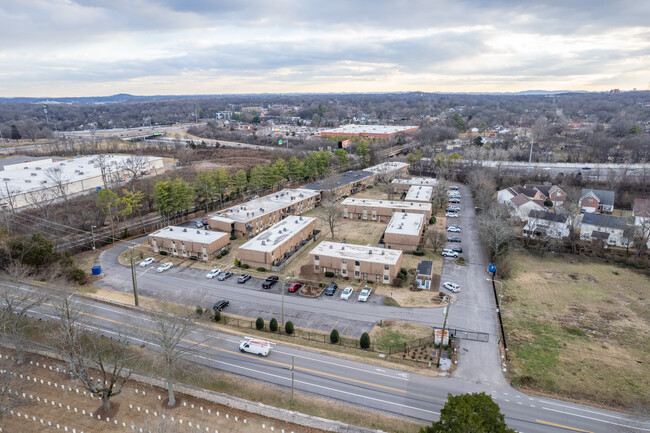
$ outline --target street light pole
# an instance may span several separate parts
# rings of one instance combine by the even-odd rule
[[[445,308],[445,317],[443,323],[441,338],[438,353],[437,368],[441,367],[440,366],[441,357],[442,351],[442,347],[444,343],[444,335],[449,311],[451,302],[450,297],[447,296],[447,305]],[[434,343],[435,341],[435,335],[434,337]]]
[[[139,306],[139,302],[137,290],[137,278],[134,261],[134,250],[135,246],[131,246],[131,262],[132,282],[133,286],[134,300],[135,306]]]
[[[91,229],[92,245],[92,249],[94,250],[96,249],[94,233],[94,228],[96,228],[96,226],[95,225],[91,225]]]

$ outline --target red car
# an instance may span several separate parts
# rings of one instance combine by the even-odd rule
[[[288,292],[295,292],[301,288],[303,284],[298,282],[294,282],[293,284],[292,282],[288,288]]]

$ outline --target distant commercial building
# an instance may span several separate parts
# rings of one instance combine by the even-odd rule
[[[95,155],[75,158],[45,159],[5,165],[0,172],[1,181],[0,186],[0,206],[4,209],[16,209],[49,200],[55,200],[61,198],[61,191],[68,195],[100,189],[127,181],[134,177],[154,172],[163,168],[163,161],[162,157],[109,155]]]
[[[427,220],[431,217],[432,209],[431,203],[426,203],[384,200],[353,198],[349,197],[342,201],[343,213],[344,218],[385,222],[389,221],[395,213],[422,213]]]
[[[314,208],[320,197],[320,193],[313,190],[299,188],[297,189],[284,189],[276,193],[255,199],[245,203],[215,212],[209,215],[209,223],[211,228],[234,235],[240,238],[251,238],[288,216],[300,214]]]
[[[227,233],[208,230],[203,230],[173,226],[170,226],[152,233],[148,237],[148,242],[153,248],[154,252],[164,252],[171,255],[186,257],[193,257],[199,260],[207,261],[213,259],[224,248],[229,244],[229,236]]]
[[[315,272],[320,273],[333,272],[335,275],[361,281],[373,281],[379,283],[390,284],[399,272],[401,266],[403,255],[402,251],[382,248],[324,241],[311,251],[309,256]]]
[[[388,247],[406,252],[410,252],[415,251],[420,243],[424,225],[424,215],[412,213],[395,213],[391,219],[384,234],[384,244]]]
[[[412,186],[408,191],[404,199],[405,201],[418,202],[430,203],[432,199],[433,195],[433,187],[427,186]]]
[[[392,180],[392,184],[395,191],[402,192],[407,191],[413,186],[427,186],[432,187],[437,184],[437,179],[433,178],[415,177],[410,178],[398,178]]]
[[[262,267],[269,270],[273,266],[279,266],[306,243],[314,237],[314,232],[316,228],[316,219],[302,216],[290,216],[266,230],[244,244],[239,248],[238,257],[240,263],[249,265],[252,268]]]
[[[217,112],[215,116],[215,119],[218,120],[231,120],[232,116],[232,112],[230,111],[224,111],[222,112]]]
[[[336,201],[344,195],[348,196],[354,194],[364,189],[368,185],[374,182],[375,176],[373,172],[362,170],[356,170],[354,171],[349,171],[333,176],[302,186],[303,189],[313,190],[321,193],[322,198],[333,197]]]
[[[352,124],[348,125],[344,125],[338,128],[322,131],[319,135],[324,137],[331,136],[342,136],[351,137],[355,136],[364,137],[380,138],[384,139],[394,137],[398,135],[410,133],[417,131],[420,127],[416,126],[403,126],[381,125],[357,125]]]

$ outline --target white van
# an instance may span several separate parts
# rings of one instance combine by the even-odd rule
[[[241,342],[239,348],[241,352],[245,352],[259,355],[260,356],[267,356],[270,352],[272,350],[271,343],[267,341],[245,337],[248,339]]]

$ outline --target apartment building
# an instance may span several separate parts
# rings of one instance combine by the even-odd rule
[[[316,228],[316,219],[314,218],[299,216],[289,216],[253,238],[244,244],[239,248],[238,257],[241,264],[246,264],[253,268],[263,267],[270,270],[272,266],[280,266],[294,253],[314,237],[314,232]]]
[[[302,188],[319,192],[322,198],[332,197],[337,200],[344,196],[348,196],[356,193],[364,189],[375,180],[375,173],[363,170],[349,171],[333,176],[302,186]]]
[[[437,184],[437,180],[433,178],[417,177],[410,178],[397,178],[392,180],[391,182],[395,191],[400,192],[408,191],[412,186],[427,186],[433,188]]]
[[[397,249],[406,252],[411,252],[417,249],[423,232],[424,222],[424,215],[413,213],[395,213],[391,219],[384,234],[384,244],[391,249]]]
[[[323,274],[327,272],[332,272],[337,276],[363,281],[371,281],[389,285],[399,272],[402,262],[403,255],[402,250],[398,250],[325,241],[322,242],[310,252],[309,256],[315,272]]]
[[[369,171],[373,173],[378,177],[383,177],[381,178],[388,179],[402,177],[408,175],[409,164],[404,162],[390,161],[373,166],[364,169],[365,171]]]
[[[297,189],[284,189],[276,193],[255,199],[245,203],[215,212],[209,215],[209,223],[211,228],[228,233],[240,238],[250,239],[288,216],[301,214],[315,207],[320,198],[320,192],[299,188]]]
[[[403,201],[412,202],[416,202],[431,203],[433,196],[433,187],[429,186],[411,186],[406,195]]]
[[[154,252],[164,252],[171,255],[186,257],[193,257],[199,260],[207,261],[213,259],[224,248],[229,244],[229,234],[222,232],[207,230],[202,230],[173,226],[169,226],[148,235],[148,242],[152,247]]]
[[[432,209],[431,203],[411,202],[370,199],[352,198],[349,197],[342,201],[343,211],[343,217],[351,219],[368,220],[382,222],[389,222],[395,213],[422,213],[427,220],[431,217]]]

